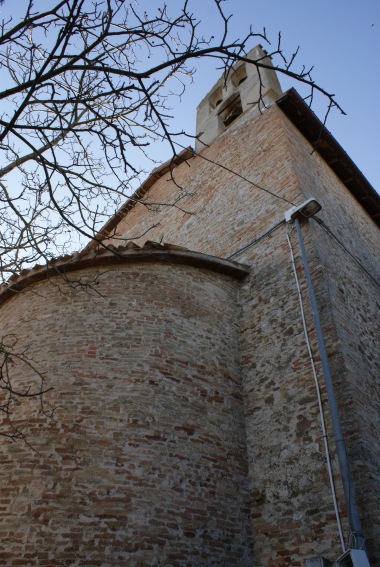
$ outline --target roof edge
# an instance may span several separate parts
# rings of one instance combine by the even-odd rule
[[[380,196],[341,146],[293,87],[276,100],[277,105],[288,118],[310,143],[315,150],[324,160],[378,226],[380,226]]]
[[[153,170],[144,182],[140,186],[126,201],[113,216],[109,219],[98,233],[86,246],[83,250],[87,250],[97,246],[99,242],[108,237],[130,210],[136,206],[136,204],[141,203],[143,198],[156,181],[177,166],[194,156],[194,150],[189,146],[176,155]]]
[[[149,241],[142,247],[130,242],[125,246],[91,249],[84,252],[62,257],[52,261],[45,266],[38,265],[30,269],[23,270],[20,275],[12,276],[8,282],[0,286],[0,306],[9,299],[29,286],[52,277],[59,276],[81,269],[97,267],[114,264],[158,262],[191,266],[197,268],[202,268],[240,280],[245,278],[249,272],[248,266],[201,253],[195,252],[173,245],[156,243]]]
[[[378,226],[380,226],[380,196],[348,155],[295,89],[291,88],[278,98],[275,103],[325,161]],[[98,243],[110,236],[112,232],[131,209],[141,202],[155,182],[167,173],[182,163],[197,155],[193,148],[189,146],[169,160],[156,168],[152,172],[142,184],[126,201],[120,208],[106,223],[96,236],[85,246],[84,251],[97,247]]]

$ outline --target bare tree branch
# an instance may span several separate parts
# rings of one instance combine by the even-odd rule
[[[280,34],[276,46],[272,51],[265,29],[261,32],[249,31],[243,39],[231,40],[229,30],[230,15],[225,13],[223,0],[207,0],[219,18],[220,32],[214,37],[201,37],[199,18],[191,12],[189,0],[168,5],[157,3],[147,12],[126,0],[52,0],[48,9],[39,12],[33,0],[19,0],[25,11],[20,22],[0,21],[0,101],[0,268],[3,281],[33,263],[48,262],[54,256],[65,254],[78,234],[85,238],[93,238],[108,218],[132,192],[143,171],[139,163],[148,158],[155,162],[149,147],[156,141],[165,140],[174,158],[177,154],[177,138],[185,132],[173,132],[169,99],[174,96],[180,97],[193,78],[194,70],[191,66],[199,59],[209,58],[224,70],[226,79],[237,61],[245,61],[260,70],[270,68],[267,56],[253,60],[246,56],[258,38],[268,48],[268,56],[277,58],[276,70],[310,87],[310,104],[315,92],[323,93],[327,100],[328,112],[334,107],[341,110],[333,95],[314,83],[310,70],[295,71],[298,50],[288,59],[283,52]],[[22,432],[11,424],[16,399],[35,397],[41,400],[46,390],[44,376],[28,358],[28,352],[16,350],[16,341],[10,345],[7,336],[0,340],[0,411],[5,421],[0,433],[14,440],[24,437]],[[30,385],[17,386],[17,367],[27,364],[34,377]],[[181,202],[187,192],[180,188],[179,196],[170,203],[141,203],[151,207],[166,205],[185,211]]]

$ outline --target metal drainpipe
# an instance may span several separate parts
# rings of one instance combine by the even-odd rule
[[[294,221],[296,228],[300,246],[311,304],[314,318],[322,364],[331,414],[336,445],[346,504],[349,516],[349,523],[350,529],[354,536],[354,549],[365,549],[365,543],[351,475],[348,460],[346,447],[341,426],[336,398],[325,345],[323,335],[318,308],[311,278],[299,220],[295,217]]]

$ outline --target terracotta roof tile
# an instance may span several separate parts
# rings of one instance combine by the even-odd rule
[[[125,245],[114,246],[110,245],[106,247],[100,245],[96,248],[86,248],[80,252],[76,252],[71,255],[66,255],[49,260],[45,265],[38,264],[31,268],[25,269],[9,278],[8,282],[0,286],[0,305],[17,293],[31,285],[46,278],[51,277],[81,269],[89,268],[107,264],[130,262],[167,262],[175,264],[189,265],[225,274],[237,279],[243,279],[248,273],[248,267],[234,262],[192,251],[186,248],[168,243],[159,243],[152,241],[148,241],[141,247],[129,240]]]

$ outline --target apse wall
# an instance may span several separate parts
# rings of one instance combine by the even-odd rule
[[[54,410],[52,419],[39,412],[38,400],[24,400],[14,411],[15,425],[21,426],[28,443],[1,443],[0,454],[2,481],[0,488],[0,555],[7,565],[142,565],[230,565],[252,565],[246,454],[239,351],[239,310],[236,297],[239,284],[234,277],[194,265],[174,264],[166,255],[151,261],[96,265],[41,279],[5,301],[0,313],[2,327],[7,337],[19,337],[15,350],[27,348],[28,360],[46,373],[46,386],[55,388],[44,395],[44,411]],[[16,363],[17,381],[25,384],[33,382],[31,367]]]

